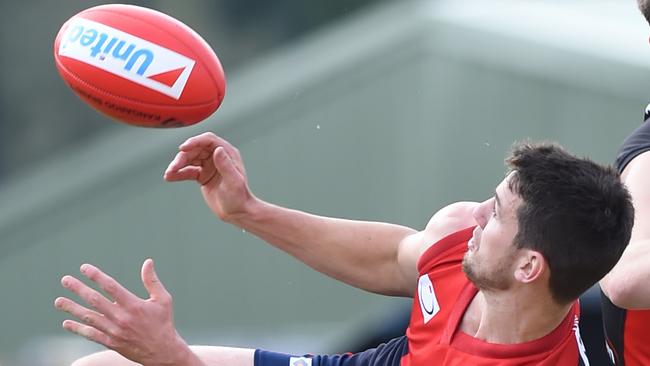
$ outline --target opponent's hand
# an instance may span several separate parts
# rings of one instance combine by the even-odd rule
[[[179,151],[169,165],[164,174],[164,180],[171,182],[176,181],[193,180],[200,184],[202,193],[207,204],[214,213],[221,219],[227,222],[233,221],[237,216],[246,214],[248,206],[255,198],[250,191],[242,159],[238,150],[228,142],[212,133],[204,133],[188,139],[179,146]]]
[[[85,301],[90,307],[85,307],[65,297],[58,297],[53,304],[58,309],[69,313],[81,321],[64,320],[63,328],[114,350],[132,361],[145,365],[203,365],[177,332],[173,323],[172,297],[157,277],[151,259],[147,259],[142,266],[141,276],[144,285],[150,296],[147,300],[140,299],[98,268],[88,264],[82,265],[80,269],[82,274],[97,284],[108,295],[110,299],[72,276],[64,276],[61,281],[62,285]]]

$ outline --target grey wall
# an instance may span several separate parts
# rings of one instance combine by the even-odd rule
[[[160,276],[175,297],[177,326],[190,342],[214,342],[298,352],[328,352],[356,334],[395,301],[355,290],[319,275],[245,232],[218,222],[205,207],[195,184],[164,184],[161,176],[177,145],[190,135],[209,130],[230,139],[242,152],[254,192],[271,202],[325,215],[395,222],[421,229],[437,208],[456,200],[479,200],[490,196],[505,172],[502,158],[514,140],[525,138],[557,140],[579,155],[589,155],[602,162],[610,161],[618,142],[638,123],[645,103],[648,68],[640,62],[642,42],[621,46],[615,37],[607,41],[596,30],[571,47],[568,31],[558,26],[553,37],[541,37],[537,22],[521,22],[522,13],[480,8],[480,2],[445,1],[434,3],[406,2],[377,8],[358,18],[303,40],[230,77],[228,94],[222,108],[209,120],[191,128],[169,131],[145,130],[124,126],[44,164],[0,191],[0,254],[0,286],[2,293],[0,357],[17,363],[45,353],[39,364],[55,364],[87,349],[85,340],[70,340],[58,324],[65,318],[51,307],[55,297],[64,294],[57,281],[64,273],[77,273],[78,265],[87,261],[98,265],[143,296],[138,270],[144,258],[154,257]],[[627,53],[604,56],[590,42],[601,47],[623,47]],[[585,27],[599,23],[597,15],[586,13],[580,20]],[[534,11],[564,13],[566,9],[550,3]],[[465,14],[455,8],[474,4]],[[505,8],[517,2],[496,2]],[[619,32],[638,32],[624,27]]]

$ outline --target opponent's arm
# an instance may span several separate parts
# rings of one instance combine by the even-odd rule
[[[600,283],[602,290],[613,303],[620,307],[630,309],[650,309],[650,196],[650,152],[644,152],[633,159],[625,168],[621,177],[632,195],[635,212],[635,220],[631,239],[621,258],[614,268]]]

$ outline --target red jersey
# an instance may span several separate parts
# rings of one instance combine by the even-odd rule
[[[475,338],[459,330],[459,325],[467,308],[478,291],[461,271],[461,262],[472,234],[473,227],[449,235],[432,246],[419,258],[418,269],[420,274],[418,290],[414,297],[414,303],[406,336],[399,337],[377,347],[362,352],[333,355],[306,355],[298,356],[261,350],[255,350],[254,366],[461,366],[533,366],[565,366],[588,365],[578,328],[579,309],[577,301],[560,325],[548,335],[534,341],[518,344],[491,344]]]
[[[648,326],[650,326],[650,310],[625,310],[614,305],[605,295],[601,293],[603,315],[608,351],[612,360],[615,365],[638,366],[645,366],[650,365],[650,343],[646,338]]]
[[[408,351],[401,359],[400,365],[405,366],[438,365],[510,366],[517,365],[535,365],[564,366],[588,365],[578,326],[579,306],[576,302],[560,325],[548,335],[533,341],[517,344],[497,344],[489,343],[473,337],[459,330],[464,313],[478,291],[461,270],[462,259],[467,249],[467,242],[472,236],[473,227],[452,234],[442,239],[430,247],[419,259],[418,270],[420,275],[417,294],[415,294],[410,323],[407,331]]]

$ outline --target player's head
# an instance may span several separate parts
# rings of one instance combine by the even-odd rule
[[[639,9],[647,21],[650,23],[650,0],[637,0],[638,5]]]
[[[516,283],[532,283],[548,277],[548,288],[553,299],[561,305],[574,300],[611,270],[622,254],[630,238],[634,213],[630,196],[613,168],[601,166],[588,159],[575,157],[556,145],[520,143],[515,145],[506,161],[511,171],[497,188],[494,197],[480,204],[474,214],[479,224],[463,264],[464,269],[470,279],[481,289],[506,290]]]

